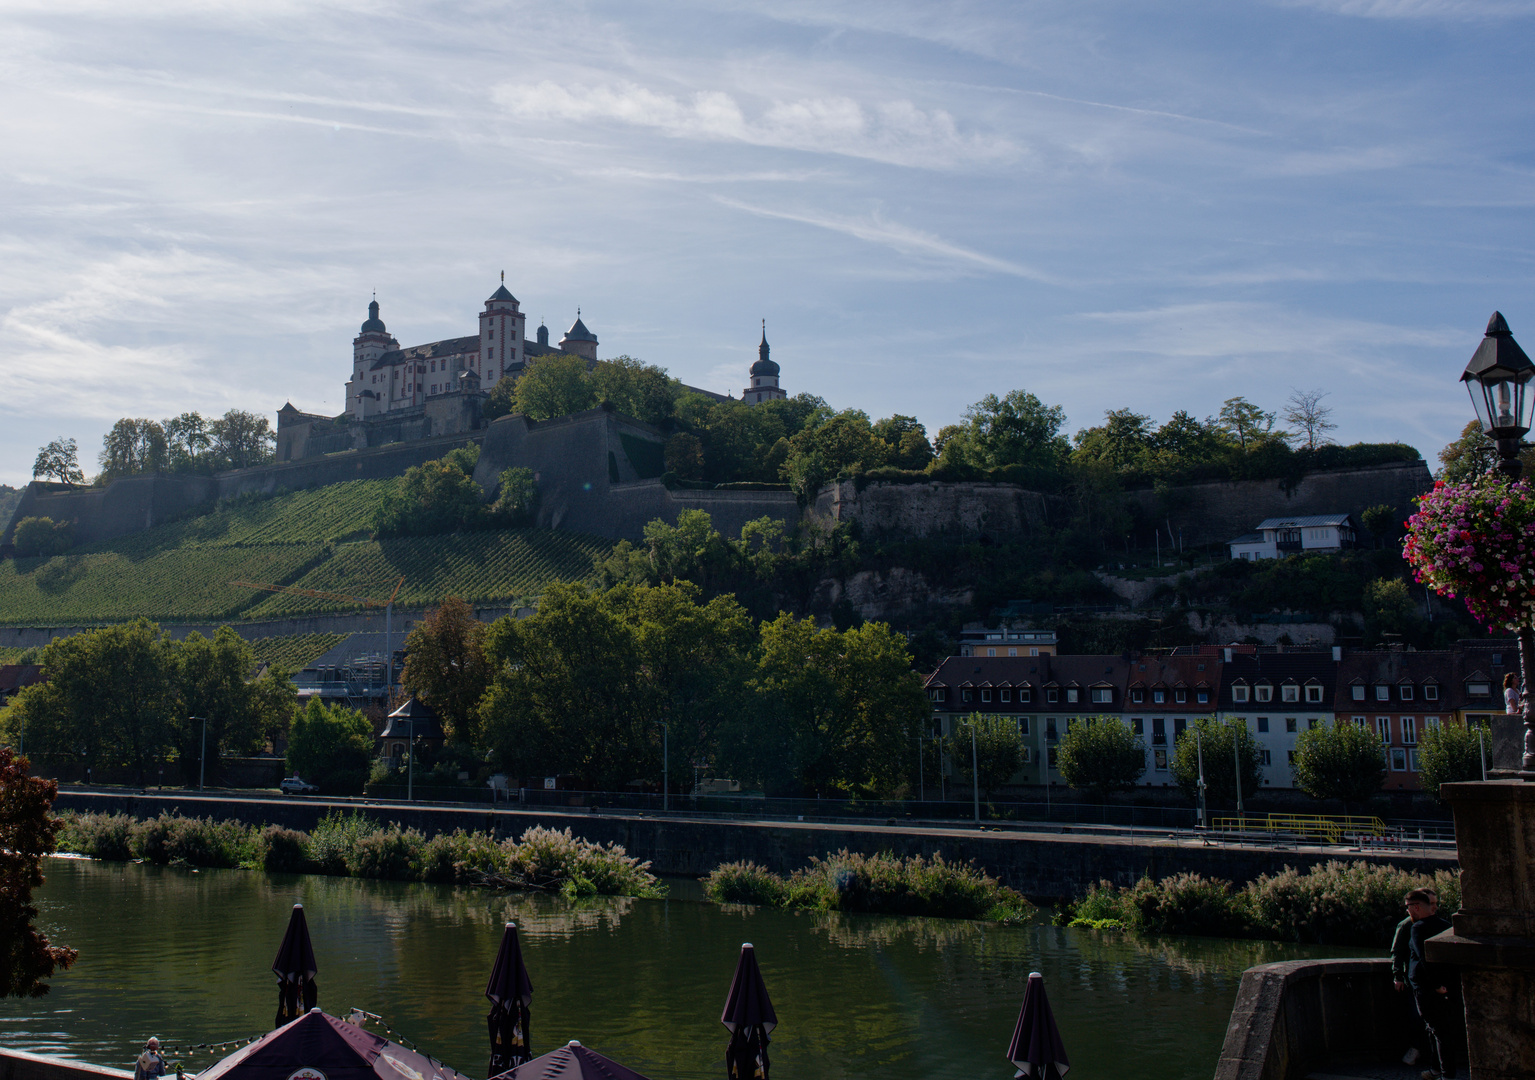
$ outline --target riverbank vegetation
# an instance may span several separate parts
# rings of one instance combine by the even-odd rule
[[[1459,872],[1442,869],[1429,876],[1390,866],[1334,861],[1302,872],[1292,868],[1237,886],[1230,881],[1185,873],[1154,881],[1147,876],[1131,887],[1116,887],[1104,880],[1079,900],[1056,911],[1055,922],[1067,926],[1157,934],[1252,938],[1335,945],[1386,946],[1403,914],[1403,898],[1410,889],[1431,885],[1439,893],[1441,910],[1452,911],[1459,905]]]
[[[705,894],[716,903],[738,903],[777,907],[1015,922],[1024,919],[1033,908],[1026,899],[969,863],[950,862],[937,853],[930,861],[920,855],[904,858],[885,853],[865,855],[841,850],[824,858],[812,857],[810,865],[783,877],[749,861],[721,864],[704,879]]]
[[[456,831],[427,838],[417,830],[381,824],[359,814],[330,814],[309,833],[276,825],[252,826],[235,821],[163,815],[138,821],[127,814],[62,813],[57,844],[59,850],[109,861],[141,860],[154,865],[246,869],[379,879],[466,884],[515,891],[550,891],[573,897],[594,895],[663,896],[665,891],[646,863],[628,855],[621,845],[597,844],[573,834],[534,826],[514,839],[498,840],[489,833]]]

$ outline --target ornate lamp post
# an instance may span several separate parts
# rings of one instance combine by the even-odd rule
[[[1461,377],[1467,388],[1484,433],[1494,441],[1501,459],[1498,468],[1511,479],[1518,479],[1523,468],[1518,456],[1522,438],[1532,427],[1530,408],[1535,405],[1535,395],[1527,394],[1527,385],[1535,375],[1535,365],[1514,339],[1501,312],[1494,312],[1488,324],[1483,341],[1474,353]]]

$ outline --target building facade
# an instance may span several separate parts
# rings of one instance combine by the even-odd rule
[[[1283,518],[1271,518],[1261,521],[1255,530],[1228,542],[1231,558],[1244,560],[1273,559],[1308,551],[1333,552],[1354,547],[1357,538],[1354,524],[1349,514],[1333,514]]]

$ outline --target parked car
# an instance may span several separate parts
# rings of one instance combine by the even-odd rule
[[[320,791],[317,786],[302,779],[296,774],[281,780],[280,787],[283,794],[296,794],[301,795],[316,794]]]

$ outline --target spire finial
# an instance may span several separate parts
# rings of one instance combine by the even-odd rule
[[[503,284],[505,279],[505,273],[503,269],[500,273],[500,279]]]

